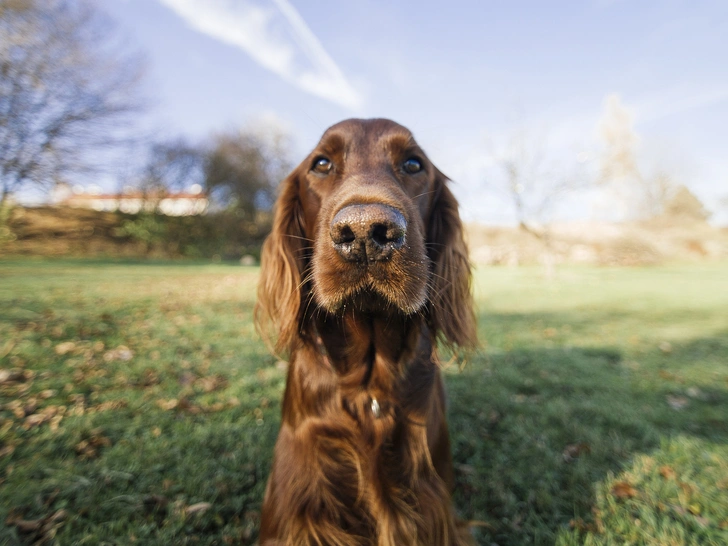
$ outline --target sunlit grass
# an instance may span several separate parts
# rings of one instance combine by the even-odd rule
[[[285,371],[258,339],[251,323],[258,269],[227,265],[125,263],[24,260],[0,263],[0,503],[0,544],[28,544],[55,536],[59,544],[222,544],[255,542],[261,500],[277,430]],[[562,268],[550,279],[539,268],[483,268],[475,274],[482,350],[446,370],[457,481],[456,504],[462,517],[479,522],[474,533],[481,544],[728,544],[728,484],[712,478],[727,467],[728,420],[728,263],[643,269]],[[679,483],[689,483],[691,494],[686,497]]]

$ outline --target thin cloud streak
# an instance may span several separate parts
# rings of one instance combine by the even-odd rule
[[[675,87],[645,98],[635,100],[635,107],[637,121],[642,123],[658,121],[671,116],[698,109],[711,106],[728,100],[728,85],[720,85],[701,87],[684,85],[679,87]]]
[[[359,109],[364,101],[359,93],[350,85],[345,76],[297,11],[287,0],[271,0],[256,4],[246,0],[158,0],[185,20],[194,29],[243,50],[256,62],[302,90],[352,110]]]

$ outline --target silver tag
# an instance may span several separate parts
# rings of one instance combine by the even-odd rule
[[[379,418],[380,416],[380,406],[378,402],[375,398],[372,398],[371,406],[371,410],[375,418]]]

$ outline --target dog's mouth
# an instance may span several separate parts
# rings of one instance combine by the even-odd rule
[[[347,263],[327,268],[324,275],[314,275],[323,282],[314,282],[314,295],[317,302],[329,312],[338,313],[350,310],[364,312],[382,312],[395,311],[409,315],[416,313],[423,308],[427,300],[427,267],[417,268],[407,267],[407,261],[402,255],[396,255],[386,261],[355,264]]]

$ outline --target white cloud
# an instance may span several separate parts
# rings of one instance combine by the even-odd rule
[[[159,0],[183,18],[190,26],[199,31],[243,50],[256,62],[302,90],[350,109],[359,109],[362,104],[362,97],[349,83],[342,72],[296,10],[288,0],[264,0],[255,2],[248,0]]]

